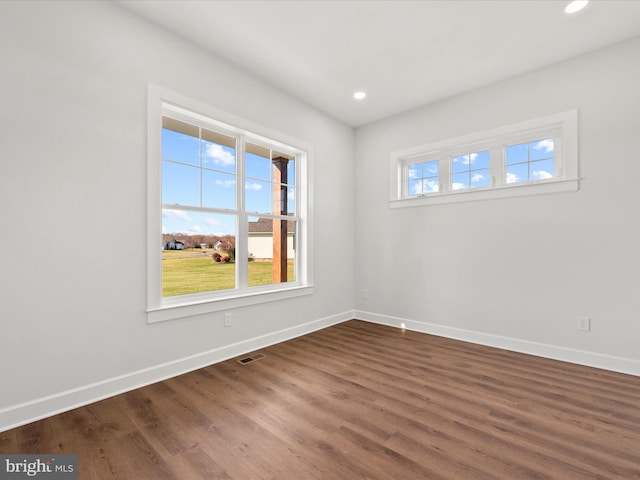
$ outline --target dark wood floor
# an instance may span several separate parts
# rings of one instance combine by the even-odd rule
[[[0,434],[0,453],[78,453],[81,479],[109,480],[212,479],[398,479],[476,479],[640,479],[640,378],[515,353],[357,321],[351,321],[261,350],[265,358],[243,365],[231,360]]]

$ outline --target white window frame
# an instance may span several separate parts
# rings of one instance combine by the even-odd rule
[[[313,289],[311,190],[312,147],[306,143],[155,85],[149,84],[148,93],[147,224],[147,323],[153,323],[254,305],[312,294]],[[162,297],[161,241],[162,237],[162,165],[161,144],[162,118],[164,114],[194,124],[194,117],[203,126],[238,136],[241,142],[247,141],[257,144],[268,145],[296,155],[295,186],[297,195],[296,214],[296,265],[295,282],[247,287],[247,274],[244,269],[248,262],[247,239],[249,217],[278,217],[271,214],[262,214],[244,211],[244,188],[239,188],[237,210],[236,266],[237,289],[225,290],[172,297]],[[242,162],[238,162],[238,185],[244,175]],[[177,209],[186,208],[177,205]],[[198,208],[186,207],[193,210]]]
[[[390,208],[398,208],[460,202],[575,191],[579,190],[578,159],[578,113],[576,109],[488,130],[393,152],[390,157]],[[506,179],[506,147],[523,143],[527,143],[550,138],[554,139],[554,178],[507,184]],[[489,187],[475,187],[455,191],[451,189],[451,160],[454,156],[487,150],[490,150],[490,170],[491,180]],[[416,196],[408,195],[408,165],[432,160],[439,160],[439,191]]]

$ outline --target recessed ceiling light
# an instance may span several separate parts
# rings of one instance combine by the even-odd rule
[[[357,100],[361,100],[365,98],[366,97],[366,93],[363,91],[358,91],[353,94],[353,98]]]
[[[589,2],[589,0],[575,0],[571,2],[565,7],[565,12],[569,14],[575,13],[581,10],[586,7],[586,6]]]

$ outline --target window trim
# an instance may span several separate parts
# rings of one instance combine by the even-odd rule
[[[228,113],[153,84],[148,84],[147,175],[147,324],[254,305],[313,294],[312,189],[312,147],[307,143]],[[193,117],[206,124],[200,126],[239,135],[256,142],[266,142],[270,145],[281,147],[286,151],[295,150],[300,156],[300,162],[296,166],[296,189],[299,189],[296,211],[298,229],[296,254],[300,261],[296,261],[296,281],[290,283],[204,293],[162,298],[162,269],[158,254],[162,229],[161,136],[164,104],[172,105],[178,113],[181,109],[189,113],[188,123],[193,123]],[[247,231],[248,226],[242,225],[244,217],[254,216],[247,212],[240,212],[238,216],[238,237]],[[247,243],[243,238],[239,238],[239,249]]]
[[[575,109],[509,125],[409,148],[392,152],[390,156],[390,208],[399,208],[460,202],[575,191],[579,190],[578,159],[578,111]],[[550,137],[557,139],[554,148],[554,178],[508,184],[506,182],[504,152],[507,145],[530,142],[535,140]],[[490,150],[490,187],[478,187],[452,191],[450,187],[451,167],[452,156],[485,150]],[[416,196],[408,196],[407,191],[407,164],[427,161],[439,159],[440,191]]]

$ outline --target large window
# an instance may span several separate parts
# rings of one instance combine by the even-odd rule
[[[399,207],[445,203],[578,190],[577,139],[577,111],[570,111],[533,120],[403,150],[391,153],[391,207]]]
[[[203,105],[197,112],[166,100],[167,95],[150,95],[150,100],[157,108],[150,107],[149,202],[149,321],[158,321],[309,293],[304,291],[309,285],[307,187],[308,148],[294,142],[286,143],[279,138],[256,133],[202,113]]]

